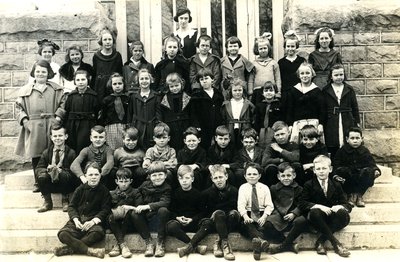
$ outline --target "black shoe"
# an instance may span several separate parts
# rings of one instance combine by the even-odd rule
[[[48,195],[43,195],[44,201],[43,205],[36,211],[40,213],[48,211],[53,209],[53,204],[51,196],[51,194],[46,194]]]
[[[317,254],[322,255],[326,255],[327,253],[327,252],[323,244],[324,243],[318,242],[316,244],[316,248]]]
[[[335,254],[336,252],[339,256],[343,257],[347,257],[350,256],[350,252],[344,247],[340,244],[338,245],[334,248]]]
[[[177,248],[177,251],[180,258],[181,258],[188,255],[193,252],[193,246],[191,244],[187,244],[186,246],[179,248]]]
[[[39,193],[40,191],[40,189],[37,183],[36,184],[35,182],[34,187],[32,191],[34,193]]]
[[[72,249],[68,246],[61,246],[63,247],[59,247],[55,248],[54,252],[55,256],[59,256],[72,255],[74,253]]]
[[[261,239],[257,238],[253,238],[252,241],[253,254],[253,258],[256,260],[260,260],[261,256]]]

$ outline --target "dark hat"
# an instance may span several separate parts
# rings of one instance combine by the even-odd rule
[[[179,8],[177,11],[176,15],[174,17],[174,21],[177,22],[178,22],[178,17],[184,14],[188,13],[189,15],[189,24],[192,21],[191,12],[188,8],[184,7],[183,8]]]

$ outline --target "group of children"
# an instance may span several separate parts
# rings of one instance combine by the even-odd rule
[[[36,184],[45,201],[38,213],[53,209],[51,193],[62,193],[62,209],[69,214],[70,220],[57,236],[66,245],[56,250],[55,255],[78,253],[104,258],[104,249],[91,247],[104,237],[104,227],[110,227],[118,242],[108,255],[128,257],[132,255],[123,236],[134,228],[146,242],[145,256],[164,257],[166,235],[172,235],[186,244],[177,250],[180,257],[196,252],[204,254],[208,248],[198,244],[211,231],[219,235],[213,248],[214,256],[235,260],[228,239],[228,233],[237,230],[252,240],[254,258],[259,261],[262,251],[273,253],[288,251],[299,252],[294,240],[305,231],[319,231],[316,247],[318,254],[326,254],[324,242],[329,239],[336,253],[346,258],[350,254],[332,234],[350,222],[349,214],[353,206],[365,207],[362,196],[380,173],[369,151],[362,144],[362,131],[357,126],[360,121],[356,96],[353,88],[344,82],[345,74],[339,53],[333,49],[333,29],[323,28],[316,32],[316,50],[310,54],[308,63],[296,53],[300,41],[294,31],[285,33],[286,56],[276,62],[271,57],[270,33],[255,39],[254,52],[258,57],[253,63],[238,53],[242,42],[235,36],[226,40],[227,55],[221,59],[210,53],[212,38],[201,34],[196,43],[199,52],[188,59],[181,54],[179,38],[172,35],[165,38],[163,58],[155,67],[144,58],[144,45],[139,40],[129,46],[133,57],[123,66],[121,56],[115,49],[115,35],[109,30],[102,30],[99,41],[102,49],[93,56],[93,67],[83,62],[83,52],[77,45],[67,49],[66,64],[59,68],[50,60],[59,46],[48,40],[39,41],[42,59],[35,63],[31,73],[32,81],[21,89],[17,100],[18,120],[22,127],[16,153],[32,158]],[[158,232],[156,245],[151,238],[150,231]],[[186,10],[180,15],[191,20],[190,11]],[[186,234],[196,232],[191,239]],[[68,195],[74,191],[70,202]]]

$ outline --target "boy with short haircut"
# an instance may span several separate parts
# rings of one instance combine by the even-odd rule
[[[162,122],[160,122],[155,126],[153,134],[153,139],[156,145],[147,149],[142,166],[147,172],[152,162],[157,161],[161,161],[164,165],[167,170],[167,179],[169,183],[173,183],[173,175],[177,166],[177,160],[176,153],[175,149],[169,146],[168,143],[170,139],[169,132],[170,134],[170,129],[168,125]]]
[[[293,242],[300,234],[308,229],[308,223],[298,206],[299,199],[303,188],[295,182],[296,174],[294,168],[289,163],[285,162],[278,166],[279,171],[278,176],[279,182],[276,184],[270,187],[271,195],[274,206],[274,210],[267,220],[266,230],[270,236],[275,235],[280,239],[283,240],[280,244],[271,244],[269,247],[269,252],[273,254],[286,251],[291,251],[297,254],[299,251],[298,244]],[[286,231],[288,232],[286,239],[283,233]]]
[[[299,151],[300,153],[300,162],[302,165],[304,172],[300,173],[301,174],[296,174],[296,181],[302,186],[307,181],[312,178],[314,174],[313,171],[313,161],[317,155],[324,155],[328,156],[327,146],[321,142],[320,137],[318,130],[315,126],[311,125],[306,125],[301,128],[299,133],[300,139]]]
[[[131,186],[135,188],[139,187],[146,179],[147,176],[142,166],[143,160],[145,153],[138,145],[139,131],[134,127],[129,127],[124,130],[123,135],[123,147],[117,148],[114,152],[114,168],[112,172],[115,174],[116,170],[121,167],[128,168],[131,172],[133,176],[133,181]]]
[[[320,254],[326,255],[324,244],[326,240],[330,241],[335,251],[339,256],[348,257],[350,253],[335,237],[333,233],[343,228],[349,224],[350,220],[350,213],[352,209],[351,205],[347,203],[346,196],[339,182],[329,179],[329,175],[332,171],[331,161],[329,157],[323,155],[319,155],[313,160],[315,177],[305,183],[303,189],[299,202],[299,208],[307,218],[311,226],[317,230],[321,235],[317,240],[315,245],[317,253]]]
[[[136,207],[132,213],[132,220],[136,229],[145,241],[146,243],[145,257],[150,257],[154,255],[156,257],[163,257],[165,253],[166,223],[168,222],[170,211],[167,209],[171,201],[171,187],[166,183],[167,173],[167,169],[162,161],[153,161],[148,168],[148,178],[138,189],[138,190],[142,198],[141,204]],[[150,230],[156,230],[158,234],[155,253],[154,252],[154,245],[150,234]]]
[[[237,208],[243,220],[243,229],[246,236],[252,239],[253,251],[253,256],[255,260],[260,260],[261,252],[266,250],[269,244],[264,238],[264,228],[267,218],[272,212],[274,208],[269,188],[265,185],[259,182],[261,175],[261,167],[258,163],[245,163],[245,174],[244,176],[247,182],[239,187]]]
[[[207,151],[207,159],[208,165],[207,169],[210,173],[214,165],[218,164],[222,165],[228,172],[229,182],[234,185],[234,175],[233,170],[236,166],[236,162],[235,149],[232,143],[230,143],[230,134],[228,128],[224,125],[216,127],[214,139],[215,143],[210,146]]]
[[[38,164],[35,170],[40,191],[44,200],[44,204],[37,211],[40,213],[53,209],[53,201],[52,203],[51,193],[62,193],[62,210],[67,213],[69,201],[68,194],[74,191],[79,182],[70,170],[70,166],[76,156],[75,151],[67,146],[65,143],[68,137],[66,133],[66,129],[60,125],[56,124],[51,126],[50,131],[50,138],[52,143],[42,154]]]
[[[228,235],[230,231],[238,226],[240,221],[240,215],[236,209],[237,203],[238,190],[233,186],[227,183],[228,175],[224,167],[220,165],[214,165],[211,174],[213,185],[208,188],[201,193],[202,205],[205,212],[205,218],[200,221],[200,227],[190,241],[191,246],[194,247],[211,232],[215,232],[219,235],[213,247],[214,257],[223,257],[227,260],[234,260],[235,257],[228,242]],[[190,245],[188,245],[178,251],[181,257],[187,255],[191,252]]]
[[[203,217],[203,213],[201,205],[201,192],[192,186],[194,179],[194,170],[188,165],[181,165],[178,169],[177,174],[180,187],[175,190],[172,194],[170,210],[172,220],[168,221],[166,228],[167,234],[175,237],[185,243],[185,247],[179,248],[177,250],[180,257],[181,257],[195,251],[203,255],[206,254],[207,246],[198,245],[194,246],[190,243],[190,239],[186,232],[194,232],[198,230],[199,222]]]
[[[91,145],[82,149],[78,156],[71,165],[71,171],[80,179],[83,184],[87,182],[87,180],[82,170],[82,166],[84,166],[89,162],[97,162],[100,167],[101,171],[101,182],[105,185],[110,189],[112,189],[113,181],[109,181],[109,177],[108,175],[113,167],[114,163],[113,156],[113,152],[111,148],[106,144],[106,132],[104,127],[99,125],[95,125],[91,130],[90,139]]]
[[[299,161],[299,149],[297,144],[289,141],[290,132],[288,126],[285,122],[281,121],[277,121],[272,125],[272,129],[274,133],[274,142],[267,146],[264,151],[262,161],[262,167],[265,168],[265,179],[262,179],[262,182],[269,186],[277,183],[278,165],[283,162],[289,162],[295,170],[297,175],[304,171],[302,171],[302,167]]]
[[[346,142],[337,152],[333,161],[334,173],[333,178],[337,181],[343,183],[343,189],[349,196],[349,202],[352,206],[356,205],[358,207],[365,207],[365,204],[363,200],[363,196],[369,187],[374,186],[374,180],[381,175],[381,173],[374,160],[370,152],[363,144],[362,130],[357,127],[351,127],[346,133]]]
[[[207,35],[201,35],[196,42],[196,46],[199,50],[199,52],[190,58],[190,76],[192,87],[192,91],[196,90],[201,88],[200,84],[197,78],[197,74],[201,69],[206,68],[212,72],[214,81],[214,86],[218,88],[220,84],[221,80],[221,65],[219,57],[215,55],[210,52],[211,48],[211,44],[212,38]]]
[[[244,176],[245,173],[244,168],[245,164],[251,162],[256,163],[260,165],[262,164],[263,150],[257,145],[258,139],[258,135],[254,128],[247,128],[242,131],[242,140],[243,148],[239,150],[236,159],[235,170],[236,185],[238,187],[244,183],[246,183]],[[262,173],[261,181],[262,183],[264,175]]]
[[[105,235],[103,224],[106,220],[110,212],[111,206],[111,197],[109,191],[104,185],[100,183],[101,176],[100,171],[100,166],[95,162],[89,162],[86,166],[84,174],[86,182],[82,184],[75,190],[68,208],[68,214],[70,219],[67,223],[58,233],[58,239],[66,245],[56,248],[54,252],[56,256],[70,255],[75,253],[78,254],[85,254],[100,258],[104,258],[105,252],[105,248],[92,248],[91,246],[104,239]]]
[[[122,167],[117,170],[116,175],[115,182],[117,186],[115,190],[110,191],[112,206],[112,214],[109,215],[108,222],[112,232],[117,240],[117,244],[112,249],[109,253],[109,257],[115,257],[121,255],[125,258],[130,258],[132,254],[123,238],[130,228],[134,227],[132,222],[131,213],[139,203],[141,196],[137,189],[132,188],[131,185],[133,181],[131,171],[127,168]]]

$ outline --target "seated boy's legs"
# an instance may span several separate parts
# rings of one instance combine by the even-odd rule
[[[341,209],[335,213],[331,213],[329,216],[319,209],[311,209],[308,216],[308,220],[313,227],[322,234],[321,240],[328,239],[335,249],[341,243],[334,237],[333,233],[345,227],[350,221],[350,217],[347,211],[343,209]]]
[[[229,238],[228,237],[229,232],[237,229],[237,228],[240,222],[240,215],[238,211],[236,210],[231,210],[227,215],[224,211],[220,210],[216,210],[211,216],[211,220],[214,222],[216,231],[219,236],[221,240]]]
[[[166,230],[167,234],[174,237],[187,244],[188,243],[190,242],[190,239],[186,232],[196,232],[198,229],[198,224],[193,222],[186,226],[184,226],[176,220],[175,219],[167,222],[166,226]]]
[[[281,243],[285,239],[282,231],[278,231],[271,222],[267,221],[266,221],[262,229],[263,229],[263,238],[273,242],[276,243]]]
[[[98,242],[104,239],[105,235],[104,229],[99,225],[95,225],[91,227],[88,231],[84,231],[77,229],[73,221],[68,221],[66,225],[58,232],[58,237],[61,242],[65,244],[72,249],[74,253],[83,254],[87,253],[89,247]]]
[[[261,176],[260,181],[262,183],[268,186],[269,187],[279,182],[278,177],[277,179],[278,170],[278,166],[274,164],[270,164],[266,166],[264,173],[265,174]]]
[[[128,228],[127,225],[128,224],[131,222],[129,218],[131,217],[130,213],[131,212],[127,213],[125,218],[116,220],[114,217],[114,215],[112,213],[108,218],[108,222],[109,226],[117,241],[118,246],[119,245],[123,243],[124,243],[124,238]]]
[[[362,169],[361,169],[359,177],[358,186],[358,193],[362,195],[364,195],[368,188],[373,186],[374,185],[375,175],[375,169],[373,168],[367,167]]]
[[[57,182],[53,182],[51,177],[49,173],[48,172],[44,173],[38,174],[37,178],[40,190],[43,195],[49,194],[52,193],[58,193],[67,194],[73,192],[79,184],[79,182],[76,176],[68,172],[62,171],[59,174]]]
[[[134,212],[128,213],[130,216],[130,218],[136,230],[144,240],[150,240],[151,238],[150,232],[147,221],[146,216],[146,214],[142,214],[140,213],[138,214]]]

